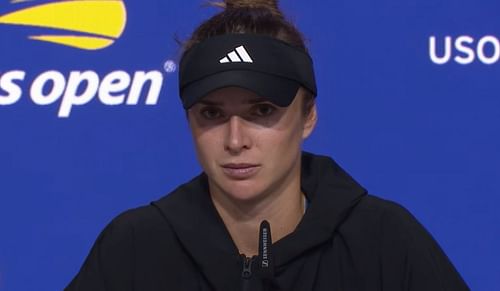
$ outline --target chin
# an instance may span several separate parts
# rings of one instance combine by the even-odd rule
[[[227,195],[231,200],[237,200],[243,202],[249,202],[254,200],[260,197],[263,191],[257,186],[255,181],[245,180],[234,180],[232,181],[225,181],[219,185],[223,195]]]

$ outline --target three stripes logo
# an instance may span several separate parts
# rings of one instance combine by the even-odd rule
[[[66,46],[87,50],[96,50],[105,48],[109,46],[122,35],[126,24],[126,9],[122,0],[67,0],[63,1],[54,1],[20,9],[0,16],[0,24],[36,27],[48,29],[46,34],[28,36],[29,39],[54,43]],[[25,2],[29,2],[33,0],[12,0],[10,4],[15,4]]]
[[[219,60],[219,63],[231,63],[238,62],[253,63],[253,61],[244,46],[239,46],[230,52],[224,57]]]

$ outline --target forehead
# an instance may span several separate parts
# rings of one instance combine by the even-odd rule
[[[250,90],[239,87],[227,87],[218,89],[211,92],[202,98],[198,103],[208,105],[228,105],[226,106],[245,104],[252,104],[264,102],[271,102],[266,98],[261,96]]]

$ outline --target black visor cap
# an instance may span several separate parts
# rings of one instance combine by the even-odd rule
[[[265,35],[249,34],[229,34],[211,37],[197,44],[184,53],[180,63],[179,78],[179,92],[184,108],[188,109],[197,102],[214,90],[233,86],[247,89],[279,106],[288,106],[293,100],[299,88],[303,87],[316,96],[316,86],[312,60],[306,51],[277,39]]]

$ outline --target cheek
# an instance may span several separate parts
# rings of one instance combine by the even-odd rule
[[[302,139],[302,131],[293,126],[294,127],[288,127],[281,130],[274,130],[269,132],[258,134],[258,143],[259,147],[266,155],[269,159],[286,160],[294,160],[297,153],[301,151]]]
[[[192,130],[193,138],[194,143],[198,159],[201,165],[205,171],[209,170],[210,165],[211,165],[213,160],[217,157],[218,153],[218,148],[219,150],[221,146],[220,141],[221,140],[218,136],[216,132],[212,131],[203,132],[194,130]]]
[[[290,121],[274,134],[273,137],[276,141],[276,143],[281,145],[285,150],[287,149],[291,150],[295,149],[301,145],[302,141],[302,132],[303,134],[302,125],[297,120]]]

